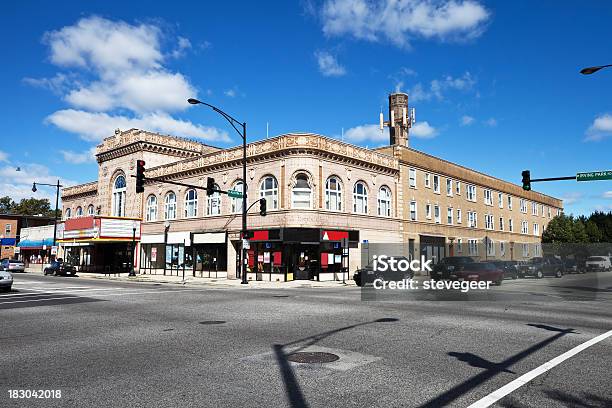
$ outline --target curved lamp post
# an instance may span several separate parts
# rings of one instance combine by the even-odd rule
[[[187,102],[194,105],[199,104],[204,105],[210,108],[225,118],[242,138],[243,156],[243,181],[244,189],[242,197],[242,239],[245,239],[247,230],[247,194],[246,181],[247,183],[246,166],[247,157],[246,150],[246,139],[247,135],[246,130],[246,122],[241,122],[237,120],[230,115],[218,108],[212,105],[190,97]],[[246,251],[243,244],[241,250],[242,255],[241,260],[241,284],[248,284],[246,273]]]
[[[585,75],[589,75],[594,73],[604,68],[611,67],[612,67],[612,64],[610,64],[606,65],[596,66],[583,68],[580,72],[581,74]]]
[[[57,184],[53,184],[41,183],[33,182],[32,192],[37,192],[37,185],[42,185],[47,186],[56,187],[56,196],[54,224],[53,241],[53,247],[56,247],[57,231],[58,211],[58,207],[60,188],[63,187],[58,179]],[[54,259],[54,255],[50,253],[49,260],[51,261]],[[20,168],[17,169],[20,171]]]

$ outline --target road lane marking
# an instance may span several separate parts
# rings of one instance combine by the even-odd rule
[[[95,297],[118,296],[131,295],[151,294],[155,293],[182,292],[186,292],[201,291],[201,289],[177,289],[179,290],[155,291],[144,291],[127,293],[107,294],[95,294]],[[81,296],[66,294],[65,296],[40,299],[25,300],[9,301],[0,301],[0,305],[16,303],[33,302],[45,301],[66,299],[77,298],[86,298],[84,297],[94,298],[94,296]]]
[[[504,397],[532,380],[542,374],[546,372],[568,359],[588,348],[612,336],[612,329],[577,346],[539,366],[514,380],[509,383],[472,404],[467,408],[485,408],[490,406]]]

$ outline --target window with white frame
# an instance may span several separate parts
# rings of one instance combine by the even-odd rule
[[[326,179],[325,190],[325,209],[333,211],[342,211],[342,187],[340,182],[338,178],[333,176]]]
[[[79,218],[83,216],[83,210],[81,206],[78,206],[75,213],[76,218]]]
[[[524,234],[528,234],[528,222],[523,220],[521,223],[521,233]]]
[[[122,175],[120,175],[115,178],[113,185],[112,198],[112,215],[118,217],[125,217],[126,193],[127,189],[125,177]]]
[[[466,190],[466,198],[467,200],[475,202],[476,200],[476,186],[472,185],[467,185]]]
[[[509,232],[513,232],[513,221],[512,219],[508,219],[508,230]]]
[[[487,205],[492,205],[492,194],[491,190],[487,189],[484,189],[483,193],[484,197],[484,203]]]
[[[411,168],[410,170],[409,168],[409,187],[414,188],[416,188],[416,169]]]
[[[500,247],[500,256],[502,256],[502,258],[505,254],[506,246],[504,241],[500,241],[499,243]]]
[[[177,208],[176,197],[175,193],[171,191],[165,195],[164,204],[164,219],[167,220],[176,219]]]
[[[184,217],[186,218],[197,217],[197,213],[198,199],[197,191],[194,189],[190,189],[186,191],[184,201]]]
[[[500,231],[504,231],[504,219],[503,217],[499,217],[499,229]]]
[[[452,196],[453,194],[452,179],[447,178],[446,181],[446,192],[447,196]]]
[[[529,244],[527,243],[522,243],[522,251],[523,257],[528,257],[529,255]]]
[[[296,181],[294,186],[292,190],[292,208],[296,208],[307,209],[311,208],[312,197],[312,192],[311,188],[309,184],[308,177],[305,173],[300,173],[296,175]]]
[[[440,193],[440,177],[437,175],[433,175],[433,189],[434,193]]]
[[[260,198],[265,198],[267,210],[277,210],[279,207],[279,202],[278,183],[276,178],[271,175],[267,175],[261,182],[259,188],[260,194]],[[337,198],[338,200],[338,209],[341,210],[341,193],[340,191]]]
[[[457,238],[456,243],[456,245],[457,253],[461,254],[462,252],[462,238]]]
[[[431,188],[431,174],[429,173],[424,173],[424,183],[426,188]]]
[[[211,195],[207,197],[207,215],[221,215],[221,195],[217,190]],[[219,186],[215,184],[214,189],[219,190]]]
[[[539,225],[538,223],[534,223],[533,226],[533,232],[534,236],[538,236],[540,235],[539,232]]]
[[[456,190],[455,188],[456,195],[461,195],[461,183],[460,181],[456,181]]]
[[[537,203],[533,202],[532,203],[532,214],[533,216],[537,216],[538,212],[537,205]]]
[[[552,208],[548,207],[548,218],[551,218],[551,209]]]
[[[440,209],[439,205],[434,205],[434,218],[436,223],[441,223],[441,216]]]
[[[561,215],[561,209],[558,208],[556,212],[558,217],[559,216]]]
[[[69,207],[67,210],[66,208],[65,214],[65,218],[66,220],[71,218],[71,210]]]
[[[478,254],[478,240],[474,239],[468,239],[468,254],[471,256],[477,256]]]
[[[87,211],[87,215],[89,216],[93,216],[94,214],[94,207],[91,203],[88,207]]]
[[[512,210],[512,196],[508,195],[507,198],[507,208],[510,210]]]
[[[462,222],[462,210],[457,208],[456,213],[457,224],[461,224]]]
[[[536,257],[540,257],[541,255],[541,245],[537,243],[533,245],[534,251],[534,256]]]
[[[526,200],[521,198],[520,201],[520,209],[521,213],[526,213],[527,211],[527,204]]]
[[[242,206],[243,198],[232,197],[231,200],[230,205],[232,214],[233,213],[242,213]],[[244,184],[242,180],[237,180],[234,184],[231,189],[234,191],[238,191],[244,194]],[[260,193],[261,195],[261,191],[260,189]]]
[[[415,221],[417,220],[417,203],[416,201],[412,201],[411,200],[409,209],[410,211],[410,220]]]
[[[353,191],[353,212],[357,213],[366,214],[368,213],[368,208],[367,204],[368,196],[367,189],[365,183],[359,180],[354,186]]]
[[[494,241],[489,238],[487,238],[486,241],[486,247],[487,255],[490,256],[495,256],[495,245]]]
[[[389,187],[385,186],[381,186],[378,192],[377,203],[377,210],[379,216],[390,217],[391,215],[391,191]]]
[[[498,202],[499,208],[503,208],[504,204],[503,195],[503,193],[499,192],[498,195]]]
[[[486,214],[485,217],[485,229],[492,230],[494,229],[494,219],[493,215],[489,214]]]
[[[431,204],[426,204],[426,217],[427,219],[431,219],[432,212],[431,211]]]
[[[449,207],[447,210],[447,224],[452,225],[453,223],[453,209]]]
[[[11,234],[12,228],[12,224],[8,223],[6,224],[5,225],[5,235],[7,235],[7,236]]]
[[[157,197],[154,195],[149,195],[146,202],[146,213],[145,217],[146,221],[156,221],[157,219]]]
[[[476,212],[470,211],[468,211],[468,227],[471,228],[476,228],[477,226],[477,216]]]

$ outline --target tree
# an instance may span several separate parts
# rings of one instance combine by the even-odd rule
[[[3,196],[5,197],[0,197],[0,214],[9,214],[14,212],[16,203],[8,196]]]
[[[51,209],[49,199],[23,198],[19,203],[15,205],[14,211],[16,214],[27,215],[34,215],[53,216],[55,211]]]
[[[588,237],[588,241],[591,243],[595,243],[602,242],[603,236],[603,234],[594,221],[590,219],[586,221],[585,226],[585,231]]]
[[[573,242],[573,227],[572,229],[573,219],[563,214],[555,216],[548,224],[542,235],[542,243],[564,243]]]

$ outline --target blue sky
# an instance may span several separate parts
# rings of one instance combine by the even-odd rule
[[[412,130],[411,147],[519,183],[522,169],[530,169],[534,178],[573,175],[577,171],[612,169],[612,68],[586,77],[577,72],[584,66],[612,63],[612,4],[605,2],[545,2],[427,1],[419,0],[366,2],[359,0],[248,2],[125,2],[107,1],[27,1],[0,5],[3,64],[1,87],[0,195],[31,196],[31,181],[54,182],[59,176],[66,185],[94,180],[98,172],[90,150],[115,128],[137,127],[200,139],[213,145],[230,146],[240,143],[232,129],[211,111],[182,102],[192,95],[219,106],[248,124],[250,141],[265,138],[268,121],[271,136],[292,131],[308,131],[339,138],[344,128],[345,140],[371,148],[386,143],[387,137],[374,128],[381,106],[385,107],[388,93],[398,88],[409,93],[410,105],[416,108],[418,125]],[[536,190],[565,199],[567,213],[579,214],[612,209],[612,186],[610,182],[579,183],[568,181],[534,185]],[[41,190],[36,196],[51,196],[50,190]]]

